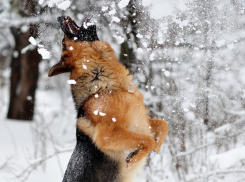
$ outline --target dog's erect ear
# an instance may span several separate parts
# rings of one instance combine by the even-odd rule
[[[96,29],[96,25],[94,25],[91,21],[92,16],[91,18],[86,17],[83,21],[82,26],[80,27],[75,23],[73,19],[72,19],[68,16],[60,16],[62,17],[58,17],[58,21],[62,30],[68,38],[72,38],[76,37],[81,41],[87,41],[91,42],[94,41],[99,40],[97,34]]]
[[[48,76],[50,77],[60,74],[71,71],[68,69],[70,68],[68,68],[62,64],[62,61],[59,62],[50,69],[49,72]]]

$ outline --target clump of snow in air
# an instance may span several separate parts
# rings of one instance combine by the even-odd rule
[[[185,4],[183,0],[178,1],[178,4],[174,4],[174,2],[169,0],[142,0],[142,5],[146,7],[150,6],[149,7],[149,9],[150,17],[154,19],[158,19],[162,18],[166,16],[174,15],[174,9],[177,7],[180,11],[184,11],[186,8]]]
[[[118,44],[122,44],[124,42],[124,38],[120,36],[116,35],[112,36],[117,40]]]
[[[29,29],[29,26],[25,25],[21,26],[21,31],[22,33],[26,33]]]
[[[118,7],[121,9],[127,6],[129,2],[129,0],[122,0],[118,3]]]
[[[71,3],[69,0],[67,0],[60,3],[57,3],[56,5],[59,9],[64,10],[68,9],[70,7]]]
[[[142,38],[144,37],[140,34],[137,34],[136,37],[138,38]]]
[[[68,48],[71,50],[73,50],[73,47],[71,46]]]
[[[97,110],[96,109],[93,113],[96,115],[98,115],[99,111]]]
[[[71,80],[67,80],[67,83],[70,84],[76,84],[76,81],[72,79]]]
[[[113,10],[109,11],[109,13],[107,14],[111,15],[115,15],[116,11],[114,8]]]
[[[180,44],[180,41],[177,41],[174,43],[176,46]]]
[[[141,48],[137,48],[137,52],[138,54],[143,53],[143,49]]]
[[[44,2],[44,0],[40,0],[38,1],[39,5],[42,5]]]
[[[108,8],[108,6],[102,6],[101,10],[104,11],[106,11]]]
[[[165,71],[164,74],[167,78],[168,77],[170,76],[170,72],[169,71]]]
[[[149,58],[151,62],[152,60],[153,62],[155,54],[153,53],[151,53]]]
[[[142,42],[142,44],[146,49],[148,45],[148,43],[146,42]]]
[[[190,111],[188,112],[186,112],[185,115],[186,118],[192,121],[195,121],[196,118],[194,113]]]
[[[106,114],[102,112],[99,112],[100,117],[101,116],[105,116]]]
[[[113,16],[112,19],[111,23],[112,22],[116,22],[119,23],[120,21],[121,20],[117,17]]]
[[[95,97],[98,98],[100,96],[97,94],[95,94]]]
[[[85,22],[84,21],[83,26],[86,30],[89,26],[94,25],[94,23],[90,22]]]
[[[31,101],[32,99],[32,98],[29,94],[26,98],[26,100]]]
[[[83,69],[87,69],[87,66],[83,64]]]
[[[33,45],[37,45],[35,38],[33,38],[32,36],[29,38],[29,42]]]
[[[19,56],[19,52],[15,50],[13,53],[14,58],[17,58]]]
[[[49,59],[51,57],[51,53],[44,48],[38,48],[38,52],[42,57],[42,59]]]
[[[98,115],[99,114],[101,116],[105,116],[106,114],[102,112],[100,112],[97,110],[96,109],[93,113],[95,114],[93,115]]]
[[[112,118],[112,121],[115,122],[116,122],[116,118]]]

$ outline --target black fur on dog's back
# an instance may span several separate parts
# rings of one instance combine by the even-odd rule
[[[65,173],[64,178],[62,182],[119,182],[120,180],[119,172],[119,168],[118,164],[114,161],[110,159],[103,153],[92,143],[91,139],[78,129],[77,128],[76,135],[77,139],[77,143],[70,160],[68,164],[67,169]]]

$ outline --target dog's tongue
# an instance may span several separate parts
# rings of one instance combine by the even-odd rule
[[[92,19],[86,17],[83,22],[81,27],[78,27],[74,20],[72,19],[68,16],[61,16],[63,17],[58,17],[58,21],[60,24],[61,28],[66,35],[70,38],[76,37],[80,40],[83,41],[94,41],[99,40],[97,34],[96,29],[96,25],[95,25],[89,21]]]

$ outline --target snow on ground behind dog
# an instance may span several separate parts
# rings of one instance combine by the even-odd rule
[[[1,94],[5,97],[0,97],[1,101],[0,110],[1,108],[0,121],[0,167],[0,182],[19,182],[26,178],[27,178],[26,182],[57,181],[61,181],[68,162],[75,144],[75,128],[76,116],[71,97],[65,100],[69,103],[62,104],[61,93],[56,90],[46,90],[38,89],[36,96],[36,112],[34,122],[23,121],[6,119],[8,96],[8,88],[6,87],[1,88]],[[53,155],[58,152],[61,153],[57,155]],[[42,161],[43,163],[39,165]]]

